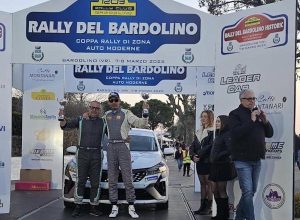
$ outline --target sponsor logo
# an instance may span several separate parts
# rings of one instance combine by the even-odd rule
[[[281,154],[282,154],[285,143],[286,142],[266,142],[266,159],[281,159]]]
[[[127,86],[125,85],[133,86],[137,86],[141,85],[146,86],[153,86],[157,85],[160,81],[165,80],[184,80],[187,75],[187,67],[181,66],[135,66],[130,65],[126,66],[108,65],[74,65],[73,68],[74,73],[74,77],[78,79],[97,79],[105,85],[120,85]],[[83,85],[80,85],[79,89],[83,89]]]
[[[5,167],[5,163],[2,161],[0,161],[0,168],[4,168]]]
[[[222,29],[222,43],[221,50],[222,54],[230,54],[237,53],[245,51],[252,49],[263,49],[286,45],[285,44],[288,42],[287,33],[288,35],[287,28],[288,19],[287,15],[282,14],[277,16],[273,16],[265,14],[254,14],[241,19],[233,25],[228,25]]]
[[[207,96],[214,95],[214,91],[205,91],[203,92],[203,96],[209,95]]]
[[[265,205],[271,209],[279,209],[285,202],[285,193],[283,189],[280,185],[272,183],[270,184],[268,184],[264,189],[262,193],[262,198],[264,202]]]
[[[194,56],[191,51],[191,48],[187,48],[186,47],[185,52],[182,56],[182,61],[187,64],[189,64],[193,62],[194,60]]]
[[[34,148],[33,150],[32,148],[31,154],[35,156],[35,158],[41,160],[41,159],[45,159],[45,157],[53,157],[55,153],[55,149],[48,149]]]
[[[42,91],[34,92],[32,92],[31,95],[32,100],[55,100],[55,93],[53,92],[49,92],[44,89],[40,90]]]
[[[42,129],[35,132],[36,140],[37,141],[35,145],[30,152],[32,156],[31,160],[36,161],[52,161],[55,153],[55,149],[47,148],[45,141],[50,138],[50,130],[46,129]],[[41,111],[43,111],[42,109]]]
[[[180,82],[178,82],[175,87],[174,90],[179,93],[182,92],[183,88]]]
[[[205,79],[205,83],[214,83],[215,76],[215,72],[214,71],[212,72],[203,72],[202,75],[202,79]]]
[[[227,92],[228,94],[237,93],[245,89],[249,89],[250,85],[250,83],[259,82],[261,79],[261,74],[253,73],[255,74],[247,74],[247,68],[246,64],[244,67],[242,64],[238,64],[234,69],[232,73],[233,76],[223,77],[221,77],[220,84],[222,86],[227,86]]]
[[[296,81],[300,81],[300,77],[299,73],[296,73]],[[298,61],[298,63],[299,63],[299,62]]]
[[[4,24],[0,23],[0,51],[5,51],[5,42],[6,32]]]
[[[0,132],[5,132],[6,128],[6,126],[2,125],[0,125]]]
[[[107,53],[131,53],[152,54],[156,51],[163,45],[183,44],[184,45],[194,45],[200,42],[201,38],[201,17],[197,14],[177,14],[164,12],[151,1],[123,0],[96,0],[92,1],[76,1],[68,7],[59,12],[32,12],[27,14],[26,19],[26,36],[29,41],[39,44],[42,42],[51,42],[64,43],[73,53],[99,53],[102,57]],[[34,52],[32,56],[35,60],[40,61],[45,57],[39,46]],[[185,60],[189,63],[193,60],[193,56],[189,55]],[[106,19],[107,16],[115,16],[121,19]],[[70,19],[64,20],[60,19],[67,17]],[[151,12],[151,16],[147,13],[145,11]],[[77,16],[79,10],[81,15]],[[105,57],[104,60],[110,60]]]
[[[209,110],[214,111],[214,105],[212,104],[204,104],[203,106],[203,110]]]
[[[54,73],[53,74],[53,70],[46,68],[42,67],[38,69],[37,69],[36,73],[31,73],[29,74],[29,78],[34,81],[54,81],[56,77],[56,76],[58,73],[58,71],[54,71]]]
[[[77,88],[79,91],[84,91],[85,89],[85,84],[84,86],[83,81],[79,81],[79,85],[78,83]]]
[[[35,61],[39,62],[43,60],[44,56],[44,54],[41,49],[41,46],[35,46],[35,49],[32,53],[32,59]]]
[[[3,204],[0,198],[0,208],[3,208],[4,206],[4,202]]]
[[[281,113],[284,108],[285,104],[286,100],[287,102],[287,97],[277,98],[275,96],[265,93],[267,94],[259,94],[257,98],[257,103],[258,107],[266,113]]]
[[[134,2],[128,2],[128,0],[98,0],[98,2],[91,2],[91,15],[96,16],[111,16],[109,15],[118,16],[136,16],[136,3]]]
[[[40,114],[30,114],[30,120],[56,120],[56,115],[49,115],[47,114],[47,110],[45,108],[41,108],[40,110]]]

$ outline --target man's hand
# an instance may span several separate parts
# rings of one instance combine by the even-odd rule
[[[266,119],[266,115],[262,110],[261,113],[259,116],[259,117],[264,124],[267,124],[268,122],[267,117]]]
[[[90,112],[84,112],[86,113],[82,113],[84,114],[82,115],[84,119],[88,119],[87,120],[90,118],[89,113]]]
[[[258,116],[260,115],[261,111],[257,109],[251,112],[251,119],[254,123],[256,121]]]

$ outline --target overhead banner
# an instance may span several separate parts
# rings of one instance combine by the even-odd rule
[[[0,65],[1,69],[0,74],[0,113],[0,156],[0,213],[9,213],[10,209],[10,197],[11,175],[11,146],[12,124],[12,98],[11,94],[12,90],[12,66],[11,62],[12,56],[12,15],[8,13],[0,12]]]
[[[136,65],[134,66],[130,65],[126,66],[124,65],[120,66],[108,65],[68,65],[65,69],[66,78],[68,78],[68,83],[66,83],[66,92],[104,93],[108,93],[112,91],[123,93],[142,93],[165,94],[179,93],[184,94],[196,94],[196,67],[176,66],[140,66]]]
[[[220,30],[217,41],[215,95],[215,115],[228,114],[240,104],[239,93],[242,89],[251,89],[256,93],[258,107],[265,112],[274,129],[274,134],[272,138],[266,139],[266,159],[262,161],[262,167],[258,184],[258,188],[254,198],[256,219],[268,219],[272,220],[293,219],[293,173],[294,169],[293,158],[294,112],[295,46],[295,26],[296,2],[290,1],[285,1],[224,16],[220,20]],[[230,194],[230,208],[233,213],[241,196],[237,181],[230,185],[235,192]]]
[[[62,99],[64,95],[63,89],[64,79],[64,69],[62,65],[24,65],[24,79],[23,112],[22,135],[22,160],[21,165],[22,169],[48,169],[52,170],[52,176],[51,189],[62,189],[63,154],[63,134],[60,128],[58,118],[57,118],[59,106],[58,100]]]
[[[205,34],[205,30],[210,30],[214,23],[215,17],[174,1],[146,0],[140,1],[136,0],[96,1],[76,0],[57,4],[55,0],[14,14],[14,27],[15,39],[14,62],[19,63],[60,64],[87,64],[120,65],[175,66],[193,66],[214,65],[214,44],[209,34]]]

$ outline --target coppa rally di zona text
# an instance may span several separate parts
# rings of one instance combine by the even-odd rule
[[[74,68],[74,72],[77,73],[145,73],[166,74],[185,74],[186,72],[186,67],[180,66],[128,66],[108,65],[75,65]]]

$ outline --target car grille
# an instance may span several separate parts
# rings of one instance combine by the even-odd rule
[[[146,169],[137,169],[132,171],[132,176],[133,182],[138,182],[142,180],[146,175]],[[101,182],[108,182],[108,175],[107,170],[103,170],[102,173]],[[121,183],[123,182],[121,171],[119,171],[119,173],[118,182]]]

